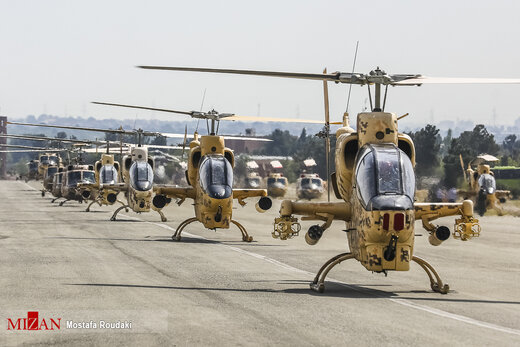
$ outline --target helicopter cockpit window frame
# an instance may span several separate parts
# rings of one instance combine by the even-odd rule
[[[207,155],[202,158],[199,169],[200,185],[203,191],[208,194],[211,198],[220,199],[230,198],[232,192],[233,170],[229,161],[223,156]]]
[[[399,210],[404,209],[412,209],[415,195],[415,174],[410,158],[401,150],[393,144],[369,144],[360,149],[359,158],[356,162],[356,178],[357,194],[363,207],[368,210],[395,209]]]
[[[100,183],[105,184],[114,184],[118,183],[118,173],[114,166],[109,164],[106,164],[101,167],[99,174],[100,176]]]
[[[142,161],[135,161],[131,166],[129,170],[130,178],[130,183],[133,188],[139,191],[147,191],[153,188],[154,176],[153,170],[149,163]]]
[[[58,172],[58,168],[54,166],[52,166],[48,168],[46,172],[46,177],[48,178],[53,176]]]
[[[82,182],[87,183],[95,183],[95,175],[94,171],[92,171],[88,170],[90,171],[82,171]]]
[[[496,190],[496,182],[494,177],[490,174],[483,174],[479,176],[478,183],[481,190],[483,190],[488,194],[493,194]]]

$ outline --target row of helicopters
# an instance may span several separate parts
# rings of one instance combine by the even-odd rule
[[[314,202],[282,200],[278,216],[274,220],[272,236],[286,241],[300,234],[301,226],[298,218],[319,222],[306,230],[305,239],[309,245],[316,245],[335,220],[344,222],[349,251],[337,255],[326,261],[310,284],[311,290],[324,292],[326,277],[332,268],[346,260],[355,259],[369,271],[385,274],[389,271],[409,271],[411,261],[416,263],[427,273],[432,291],[444,294],[449,293],[449,286],[443,282],[434,267],[425,260],[415,255],[415,221],[422,221],[422,226],[429,234],[429,242],[434,246],[440,245],[452,235],[456,239],[467,241],[482,234],[479,222],[473,215],[473,202],[469,200],[452,203],[418,203],[415,198],[415,147],[410,137],[398,131],[398,115],[385,111],[388,86],[419,86],[430,83],[520,83],[520,80],[504,79],[433,78],[417,74],[389,74],[377,68],[368,74],[342,72],[304,73],[188,67],[138,66],[142,69],[235,74],[317,80],[323,82],[325,118],[322,134],[326,143],[327,175],[330,180],[327,190],[328,202]],[[154,206],[163,207],[173,198],[180,204],[187,198],[194,199],[195,216],[181,223],[172,238],[180,241],[182,231],[189,223],[199,221],[207,228],[228,228],[232,222],[241,230],[245,241],[251,241],[244,228],[232,218],[232,203],[234,198],[243,206],[245,198],[260,197],[256,208],[261,212],[268,210],[272,203],[264,189],[235,189],[231,187],[234,162],[233,152],[224,146],[224,137],[216,135],[220,120],[250,120],[233,114],[190,112],[122,104],[98,103],[114,106],[184,114],[211,121],[211,128],[208,135],[200,136],[196,133],[189,145],[188,165],[186,175],[189,187],[154,186],[150,174],[153,164],[146,155],[146,149],[135,147],[122,165],[128,176],[128,182],[115,184],[100,184],[98,188],[120,190],[125,186],[129,207],[139,206],[148,207],[144,199],[154,193]],[[345,84],[367,86],[370,100],[370,111],[357,114],[356,130],[350,126],[349,115],[346,111],[341,122],[335,123],[329,121],[328,81]],[[341,125],[336,131],[335,172],[329,173],[331,124]],[[434,220],[449,216],[456,217],[453,232],[446,226],[432,224]],[[329,201],[332,188],[337,201]],[[295,121],[290,119],[263,119],[281,121]]]
[[[261,156],[253,156],[246,164],[248,171],[245,181],[246,187],[253,188],[257,188],[262,187],[264,180],[268,196],[272,197],[281,198],[285,196],[289,189],[289,181],[281,171],[283,167],[281,163],[278,159],[282,158],[287,159],[291,158]],[[326,188],[326,182],[316,173],[309,172],[317,165],[314,159],[309,158],[303,161],[302,165],[304,168],[296,181],[296,195],[298,199],[304,199],[309,200],[321,198]],[[258,163],[265,160],[273,171],[271,171],[265,180],[258,171],[260,167]]]

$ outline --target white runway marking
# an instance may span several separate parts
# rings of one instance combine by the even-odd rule
[[[520,330],[505,327],[481,321],[468,317],[451,313],[446,311],[418,304],[406,299],[380,297],[382,298],[407,307],[420,310],[442,317],[448,318],[476,326],[482,327],[502,332],[516,335],[520,335]],[[242,254],[266,261],[289,271],[304,274],[314,278],[315,274],[304,270],[299,269],[269,257],[241,249],[240,248],[223,244],[215,244],[217,245]],[[137,217],[126,215],[122,215],[128,218],[135,219],[147,223],[175,232],[175,229],[165,224],[147,221]],[[348,284],[330,277],[328,281],[332,281],[356,291],[367,292],[363,290],[352,286]],[[195,235],[187,232],[183,232],[184,235],[195,238],[206,240],[209,240],[202,236]],[[38,190],[24,182],[22,183],[34,190]],[[373,293],[369,293],[375,296],[377,295]]]
[[[515,335],[520,335],[520,330],[505,327],[473,319],[473,318],[455,314],[423,305],[417,304],[407,299],[392,298],[380,297],[383,299],[387,299],[395,303],[415,309],[420,310],[439,316],[455,320],[469,324]],[[235,247],[223,244],[218,245],[239,253],[263,260],[290,271],[307,275],[314,279],[315,274],[292,266],[281,262],[272,258]],[[335,282],[350,289],[366,293],[366,291],[333,278],[329,277],[329,281]],[[158,223],[145,221],[136,217],[132,217],[174,232],[176,230],[167,225]],[[182,234],[195,238],[207,240],[207,238],[186,232]],[[372,295],[379,296],[373,293],[370,293]]]

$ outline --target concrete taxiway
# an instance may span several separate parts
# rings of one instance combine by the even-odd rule
[[[237,206],[233,217],[243,224],[254,238],[253,243],[243,243],[237,229],[210,231],[195,223],[188,226],[181,242],[173,242],[170,237],[178,223],[194,214],[192,205],[187,201],[180,207],[173,203],[164,210],[169,222],[161,223],[158,213],[121,213],[117,222],[109,221],[113,207],[93,207],[94,212],[83,212],[87,205],[69,201],[62,208],[39,195],[39,184],[0,180],[0,345],[36,344],[89,345],[284,345],[520,345],[520,218],[510,216],[481,218],[482,237],[466,242],[450,239],[437,248],[429,245],[425,232],[418,222],[415,254],[430,262],[453,291],[446,295],[431,292],[426,274],[413,262],[411,272],[391,272],[386,276],[369,272],[355,261],[345,262],[332,270],[323,295],[310,291],[308,284],[322,264],[332,256],[347,251],[347,242],[342,223],[335,223],[316,246],[307,246],[303,236],[286,241],[271,238],[272,224],[278,210],[279,201],[265,214],[256,213],[253,200],[244,208]],[[27,317],[27,311],[38,311],[40,319],[61,318],[61,329],[50,331],[7,330],[8,320]],[[132,328],[99,328],[99,322],[132,322]],[[454,218],[443,218],[441,224],[453,227]],[[96,328],[84,328],[86,322],[98,323]],[[302,222],[303,231],[312,223]]]

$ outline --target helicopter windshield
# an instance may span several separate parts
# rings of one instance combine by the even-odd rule
[[[303,178],[301,181],[301,186],[308,186],[315,185],[319,187],[320,185],[321,187],[321,181],[320,179],[312,178]]]
[[[132,165],[130,169],[130,182],[133,188],[139,191],[146,191],[151,189],[153,185],[153,176],[154,176],[152,167],[146,162],[142,161],[135,161]]]
[[[258,187],[260,184],[260,179],[258,178],[247,178],[246,180],[249,185],[249,186],[254,187]]]
[[[385,144],[383,145],[367,145],[362,148],[358,157],[356,168],[356,182],[358,195],[364,207],[368,210],[407,210],[413,208],[413,204],[415,192],[415,176],[412,164],[408,156],[393,144]]]
[[[49,167],[46,174],[47,178],[51,177],[56,173],[58,168],[56,167]]]
[[[203,159],[199,169],[200,185],[204,192],[208,194],[211,198],[220,199],[230,198],[232,191],[233,173],[231,165],[228,160],[221,156],[208,155]]]
[[[492,194],[495,192],[496,188],[496,184],[495,180],[493,176],[489,174],[482,174],[479,178],[478,182],[481,190],[483,190],[488,194]]]
[[[95,183],[95,175],[94,171],[83,171],[83,177],[82,182],[87,183]]]
[[[114,166],[112,165],[106,164],[108,165],[103,165],[100,171],[100,179],[101,183],[106,184],[113,184],[118,183],[118,173]]]
[[[36,162],[29,162],[29,171],[36,171],[38,168],[38,163]]]
[[[69,171],[71,172],[67,172],[67,186],[71,186],[69,187],[76,186],[81,180],[81,171]]]
[[[54,183],[61,184],[62,178],[62,173],[58,173],[58,174],[54,176]]]
[[[269,179],[268,177],[267,184],[270,186],[276,184],[274,183],[278,183],[278,185],[285,185],[286,183],[286,179],[284,178],[278,178],[270,177]]]

